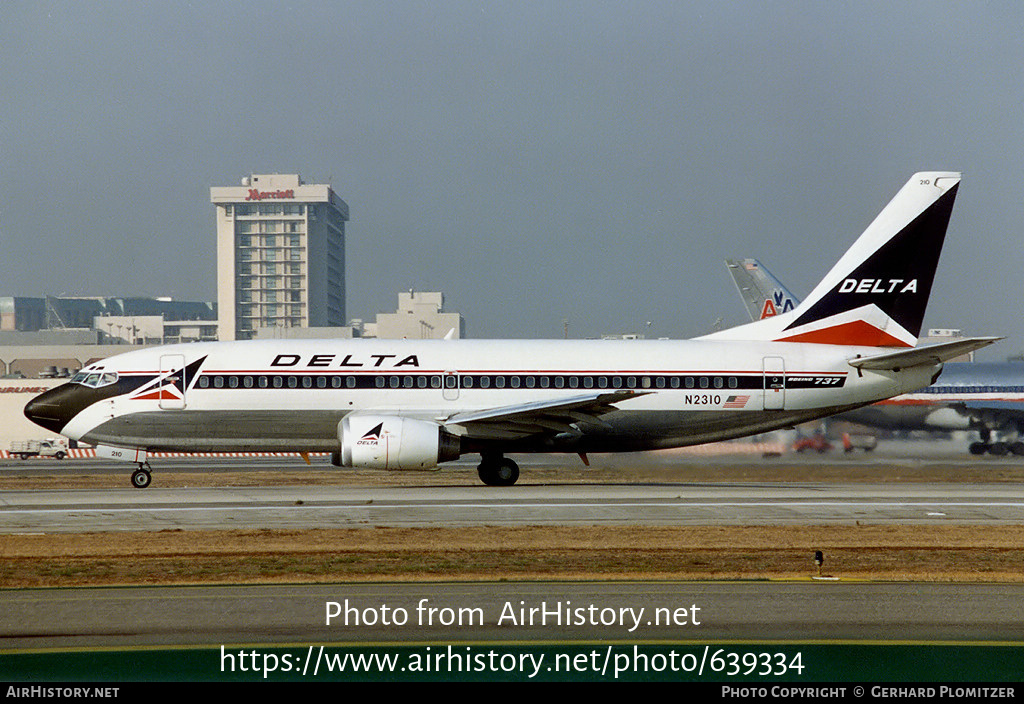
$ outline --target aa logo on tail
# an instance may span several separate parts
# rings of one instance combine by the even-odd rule
[[[794,309],[794,303],[791,297],[787,296],[785,292],[777,290],[772,293],[772,298],[765,299],[759,319],[763,319],[788,312]]]

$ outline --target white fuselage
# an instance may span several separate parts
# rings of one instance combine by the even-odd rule
[[[339,424],[346,415],[368,413],[417,418],[443,424],[453,415],[567,399],[603,391],[632,390],[637,395],[614,402],[614,409],[594,422],[584,416],[571,433],[508,434],[503,431],[453,424],[446,427],[470,444],[498,444],[503,451],[606,451],[652,449],[714,441],[790,425],[928,386],[940,367],[925,365],[901,371],[858,371],[847,363],[853,356],[878,353],[879,349],[815,344],[700,340],[680,341],[273,340],[244,342],[198,343],[141,350],[106,359],[86,369],[118,374],[118,393],[81,387],[83,394],[98,394],[94,403],[85,399],[61,430],[67,436],[90,443],[158,450],[337,450]],[[179,384],[180,392],[158,390],[178,378],[170,373],[196,363],[202,360]]]

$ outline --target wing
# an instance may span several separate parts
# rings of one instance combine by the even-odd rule
[[[542,433],[579,432],[580,426],[589,424],[605,428],[610,427],[599,417],[617,409],[614,404],[628,399],[635,398],[650,392],[627,390],[619,390],[608,392],[598,392],[562,399],[529,403],[454,414],[444,421],[445,427],[459,426],[467,435],[478,438],[512,439]]]
[[[984,422],[999,426],[1013,422],[1018,423],[1024,422],[1024,402],[1016,401],[984,400],[970,400],[966,401],[953,401],[948,404],[963,414]]]

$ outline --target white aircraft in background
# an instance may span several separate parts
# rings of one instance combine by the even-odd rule
[[[137,462],[132,485],[142,488],[150,484],[149,451],[331,451],[335,465],[399,470],[432,469],[463,454],[480,454],[479,476],[486,485],[512,485],[520,469],[507,453],[585,453],[651,450],[718,441],[790,426],[923,388],[935,380],[944,360],[994,342],[996,338],[977,338],[915,348],[961,174],[928,171],[913,176],[800,306],[789,312],[689,341],[463,340],[280,340],[197,343],[137,350],[88,365],[68,383],[38,396],[25,407],[26,416],[45,428],[96,446],[98,455]]]
[[[977,430],[981,439],[967,446],[971,454],[1024,455],[1024,399],[1024,363],[947,362],[939,379],[927,388],[840,414],[838,418],[878,428],[893,430],[926,430],[930,431]],[[775,276],[756,259],[730,260],[725,261],[752,321],[769,317],[800,303]],[[993,440],[993,435],[1011,438]]]

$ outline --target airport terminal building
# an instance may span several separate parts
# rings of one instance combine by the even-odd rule
[[[242,186],[211,188],[211,201],[216,207],[219,340],[251,339],[259,328],[340,327],[346,324],[345,295],[345,224],[349,219],[349,207],[327,184],[304,184],[298,174],[254,174],[242,179]]]

